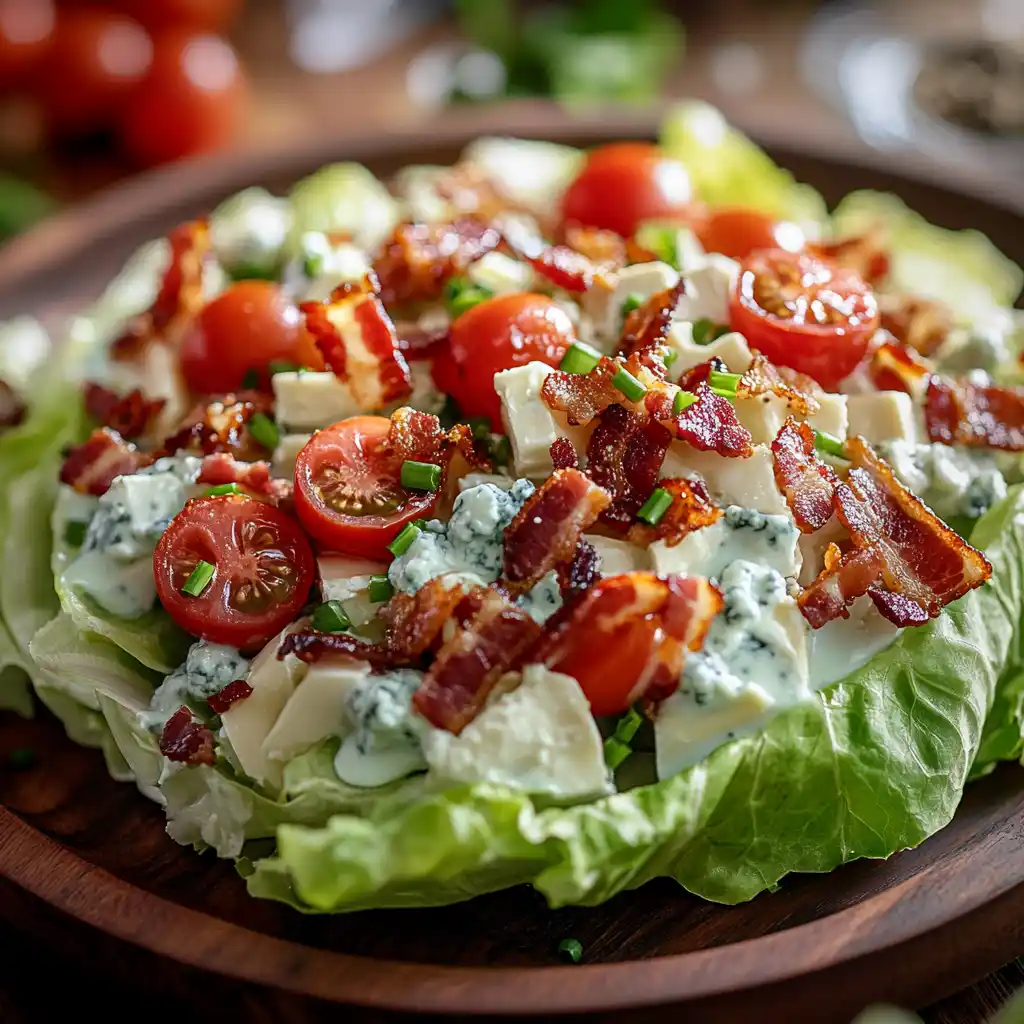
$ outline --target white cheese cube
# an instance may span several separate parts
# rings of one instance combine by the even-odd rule
[[[704,319],[716,324],[728,324],[730,300],[739,275],[739,263],[721,254],[710,253],[693,262],[684,272],[685,290],[676,312],[676,319],[693,322]]]
[[[341,380],[333,372],[290,371],[275,374],[272,379],[278,423],[286,430],[295,432],[324,428],[363,411],[355,400],[347,383]]]
[[[830,434],[840,439],[845,439],[848,435],[848,396],[841,394],[835,394],[829,393],[816,396],[820,408],[817,413],[807,418],[807,422],[813,429]]]
[[[312,436],[310,433],[283,434],[272,456],[272,472],[275,477],[282,477],[289,478],[293,475],[296,460],[299,453]]]
[[[302,239],[302,248],[306,258],[314,257],[318,259],[317,275],[305,285],[302,295],[303,301],[323,302],[329,299],[336,288],[343,284],[358,284],[372,268],[367,253],[354,245],[346,243],[334,245],[320,232],[307,232]]]
[[[429,769],[428,780],[442,785],[456,783],[491,783],[563,799],[578,799],[609,793],[611,786],[604,760],[603,743],[588,702],[575,678],[551,671],[540,665],[529,665],[523,670],[521,685],[490,703],[458,736],[444,730],[426,729],[422,746]]]
[[[598,535],[584,534],[584,539],[593,545],[601,560],[600,569],[602,576],[612,576],[634,571],[651,569],[651,560],[648,550],[630,542]]]
[[[863,394],[849,395],[847,399],[848,419],[848,430],[850,437],[859,435],[872,444],[892,439],[917,440],[917,432],[915,409],[911,396],[901,391],[883,391]]]
[[[769,447],[756,444],[750,458],[725,458],[714,452],[701,452],[680,441],[674,441],[670,446],[661,469],[661,477],[687,477],[700,476],[705,482],[712,497],[721,505],[737,505],[768,514],[788,514],[788,507],[775,482],[773,460]]]
[[[698,345],[693,339],[691,322],[676,322],[670,327],[666,337],[667,347],[677,356],[670,368],[670,377],[677,381],[684,372],[713,358],[721,359],[730,372],[746,372],[754,359],[744,337],[736,332],[730,332],[705,345]]]
[[[597,285],[584,293],[581,300],[583,310],[591,320],[598,345],[609,352],[619,338],[623,321],[622,306],[632,294],[644,301],[659,292],[674,286],[679,280],[679,273],[667,263],[654,261],[627,266],[608,276],[607,286]]]
[[[754,444],[771,445],[790,414],[788,403],[782,398],[774,394],[740,397],[733,402],[737,419],[750,433]]]
[[[495,251],[486,254],[470,265],[466,273],[468,278],[475,284],[492,292],[496,295],[531,291],[534,287],[535,275],[532,267],[527,263]]]

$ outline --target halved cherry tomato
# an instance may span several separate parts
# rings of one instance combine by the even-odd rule
[[[755,252],[743,263],[730,306],[731,328],[743,334],[751,345],[777,364],[787,366],[813,377],[826,388],[834,389],[860,362],[866,353],[871,336],[879,326],[878,304],[871,289],[855,272],[829,264],[805,253],[792,253],[776,249]]]
[[[154,572],[158,596],[171,617],[190,634],[247,651],[258,649],[296,617],[306,600],[315,574],[315,560],[309,543],[295,519],[271,505],[242,495],[192,499],[174,519],[159,541],[154,554]],[[197,597],[181,592],[200,560],[214,565],[214,576]]]
[[[207,31],[222,31],[228,28],[236,19],[241,10],[242,0],[116,0],[116,5],[135,17],[151,31],[160,31],[178,26],[184,26]]]
[[[5,89],[26,84],[44,59],[52,43],[56,19],[52,0],[0,0],[0,88]]]
[[[465,416],[487,416],[495,430],[501,430],[501,405],[493,384],[494,373],[533,361],[540,361],[557,367],[569,346],[575,339],[575,332],[568,314],[549,297],[532,293],[517,293],[491,298],[469,309],[455,320],[450,329],[449,355],[438,357],[434,365],[434,380],[438,387],[453,397]]]
[[[300,311],[276,283],[260,280],[246,280],[234,284],[205,307],[183,339],[179,351],[180,364],[185,381],[194,394],[221,393],[241,389],[250,371],[255,371],[257,387],[268,391],[270,378],[267,368],[271,361],[278,360],[313,369],[323,369],[322,357],[305,329]]]
[[[684,219],[688,213],[692,197],[689,175],[681,163],[665,156],[656,145],[640,142],[622,142],[596,148],[589,153],[582,171],[567,189],[562,201],[562,214],[564,223],[577,223],[587,227],[608,229],[624,237],[632,236],[640,223],[646,220]]]
[[[801,250],[805,243],[805,236],[801,228],[795,223],[777,220],[760,212],[740,207],[727,207],[712,210],[703,218],[695,222],[695,230],[701,244],[707,252],[720,253],[737,260],[744,260],[754,251],[760,249],[782,249],[794,252]]]
[[[305,529],[326,549],[370,559],[388,559],[387,546],[408,522],[429,515],[437,498],[437,492],[407,490],[400,483],[397,468],[389,465],[383,455],[382,449],[391,421],[381,416],[355,416],[315,433],[296,458],[294,496],[297,513]]]

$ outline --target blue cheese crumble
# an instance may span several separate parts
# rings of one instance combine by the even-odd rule
[[[211,714],[205,699],[216,694],[234,680],[244,679],[251,663],[234,648],[200,639],[190,647],[184,663],[167,676],[154,693],[149,710],[139,715],[143,726],[157,732],[161,731],[168,718],[183,704],[204,715]]]
[[[501,575],[504,531],[536,488],[529,480],[519,479],[507,490],[488,483],[469,488],[456,498],[450,520],[446,524],[436,520],[428,522],[406,551],[391,563],[388,574],[392,586],[398,591],[412,594],[432,578],[443,577],[449,584],[486,585],[496,581]],[[562,604],[556,579],[551,572],[518,602],[538,621],[542,622]]]

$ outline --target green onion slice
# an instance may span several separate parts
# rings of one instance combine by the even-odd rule
[[[641,400],[646,393],[646,389],[636,377],[624,369],[619,369],[612,379],[612,384],[631,401],[635,402]]]
[[[254,439],[265,448],[272,451],[276,448],[279,442],[279,431],[275,422],[262,412],[256,412],[248,423],[249,430]]]
[[[657,525],[672,504],[671,494],[665,488],[656,488],[638,512],[637,517],[653,526]]]
[[[205,492],[205,496],[212,497],[234,494],[244,493],[242,488],[237,482],[232,482],[219,485],[217,485],[210,488]]]
[[[375,575],[370,578],[368,589],[368,595],[372,603],[380,603],[389,600],[394,593],[394,589],[386,575]]]
[[[634,310],[640,308],[644,301],[641,295],[637,293],[630,293],[622,304],[621,309],[622,316],[625,317]]]
[[[493,297],[493,292],[489,289],[475,284],[466,278],[462,277],[455,277],[448,282],[444,290],[444,302],[450,317],[454,320],[476,305]]]
[[[845,442],[834,436],[828,433],[814,430],[814,442],[817,449],[828,454],[845,459]]]
[[[588,374],[597,367],[602,358],[602,354],[585,343],[573,342],[567,350],[561,361],[559,368],[564,372],[576,374]]]
[[[710,344],[725,334],[730,333],[727,325],[718,324],[705,317],[693,322],[692,327],[692,336],[695,344],[702,346]]]
[[[193,597],[199,597],[213,579],[215,568],[212,564],[204,560],[200,560],[191,573],[181,589],[181,593]]]
[[[340,601],[330,600],[320,605],[314,610],[311,621],[314,629],[320,632],[329,633],[335,633],[342,632],[352,625]]]
[[[441,477],[441,469],[439,465],[407,460],[402,463],[400,478],[402,486],[409,489],[423,490],[427,491],[436,490],[439,485]]]
[[[563,961],[571,963],[579,963],[582,957],[583,950],[582,945],[579,941],[573,938],[569,938],[561,941],[558,947],[558,951],[560,956]]]
[[[735,395],[742,374],[711,370],[708,379],[708,384],[716,393],[721,390]]]
[[[414,521],[405,525],[388,546],[388,548],[395,557],[401,556],[409,547],[421,531],[422,527],[419,521]]]
[[[673,415],[679,415],[697,401],[697,396],[691,392],[683,390],[677,392],[673,401]]]

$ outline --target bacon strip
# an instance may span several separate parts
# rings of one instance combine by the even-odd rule
[[[515,593],[527,590],[554,568],[573,559],[582,532],[591,525],[611,502],[611,496],[577,469],[560,469],[548,478],[524,504],[504,532],[503,553],[503,574]]]
[[[197,720],[187,706],[182,705],[166,722],[159,741],[159,750],[169,760],[194,766],[200,764],[213,765],[215,761],[214,748],[214,738],[210,729]]]
[[[133,474],[153,461],[152,456],[137,450],[134,445],[122,439],[118,433],[107,428],[95,430],[86,442],[71,449],[67,454],[61,469],[60,480],[82,494],[103,495],[116,477]]]
[[[626,244],[621,236],[609,230],[584,227],[578,224],[569,224],[564,227],[564,240],[568,247],[583,255],[593,262],[608,268],[618,269],[628,262]]]
[[[239,679],[231,682],[217,693],[207,697],[207,704],[215,714],[222,715],[232,706],[239,701],[245,699],[251,695],[253,691],[252,686],[244,680]]]
[[[887,278],[890,267],[890,258],[888,250],[888,233],[884,225],[880,222],[861,234],[826,242],[809,242],[806,247],[808,251],[839,266],[853,270],[874,286]]]
[[[291,653],[305,663],[314,664],[324,658],[344,656],[367,662],[376,668],[383,669],[410,665],[413,661],[383,647],[344,633],[321,633],[310,629],[287,634],[278,650],[277,657],[280,661]]]
[[[308,329],[324,358],[327,367],[348,384],[353,397],[362,410],[374,410],[410,395],[412,388],[410,372],[400,348],[394,326],[378,295],[381,286],[371,271],[360,285],[344,284],[335,290],[327,303],[307,302],[300,305]]]
[[[602,280],[603,272],[591,259],[567,245],[548,245],[543,239],[527,230],[523,225],[515,221],[508,221],[503,224],[502,233],[505,244],[515,256],[527,262],[540,274],[556,287],[575,293],[587,292],[596,282]]]
[[[477,715],[501,677],[519,662],[521,655],[534,644],[542,628],[528,615],[495,590],[487,589],[478,599],[478,607],[440,651],[413,697],[413,705],[431,724],[458,735]]]
[[[737,419],[734,407],[728,399],[716,394],[704,383],[700,383],[692,390],[698,399],[674,418],[670,428],[674,437],[685,441],[698,450],[711,451],[725,457],[749,458],[753,453],[751,434]]]
[[[953,327],[953,319],[949,307],[939,301],[910,295],[883,298],[881,302],[881,326],[895,337],[900,344],[924,356],[930,356],[944,343]]]
[[[966,381],[954,383],[934,375],[929,380],[925,403],[925,417],[929,439],[934,442],[980,447],[989,447],[1007,451],[1024,451],[1024,389],[976,385]]]
[[[557,568],[561,595],[564,602],[594,585],[601,577],[601,559],[594,545],[581,536],[571,562],[560,564]]]
[[[138,387],[122,397],[100,384],[86,382],[84,394],[84,402],[87,413],[101,426],[109,427],[125,438],[135,438],[143,435],[165,406],[166,399],[148,400]]]
[[[500,244],[502,236],[496,229],[476,218],[464,217],[448,224],[407,223],[398,225],[374,263],[374,269],[381,283],[380,294],[383,302],[389,306],[441,298],[445,283],[454,276],[464,272],[469,265]]]
[[[676,285],[653,295],[642,305],[626,316],[618,349],[620,355],[631,356],[664,344],[675,311],[685,291],[685,281],[681,278]]]
[[[668,478],[658,481],[658,487],[668,491],[673,502],[655,527],[638,521],[630,527],[627,540],[645,547],[658,540],[662,540],[669,546],[676,546],[690,532],[712,524],[723,515],[722,509],[715,505],[702,481],[698,479]]]
[[[771,394],[783,399],[794,413],[804,418],[812,416],[820,410],[820,404],[811,392],[803,390],[794,384],[784,379],[775,365],[763,355],[759,353],[754,356],[752,364],[743,374],[737,384],[737,396],[751,398]]]
[[[270,396],[253,391],[205,397],[187,414],[178,430],[163,441],[161,451],[169,456],[181,451],[198,454],[228,453],[247,462],[266,456],[268,450],[252,436],[248,425],[257,413],[272,415],[273,401]]]
[[[810,533],[822,528],[833,516],[835,490],[838,482],[835,472],[816,455],[812,427],[789,417],[771,445],[776,483],[783,494],[801,532]]]
[[[903,391],[917,398],[932,375],[931,370],[910,350],[890,342],[886,342],[879,346],[873,353],[869,374],[877,389]]]
[[[541,388],[540,397],[550,409],[564,413],[568,424],[576,426],[589,424],[597,415],[609,407],[622,401],[625,397],[610,382],[619,368],[612,360],[605,358],[590,374],[574,374],[556,370],[547,375]]]
[[[827,565],[813,582],[804,588],[798,598],[798,606],[811,627],[817,629],[834,619],[847,616],[846,608],[857,598],[869,592],[881,577],[884,556],[880,549],[869,548],[865,550],[855,550]]]
[[[250,463],[237,461],[233,456],[227,453],[215,453],[204,458],[196,483],[214,486],[236,483],[254,495],[268,498],[280,507],[288,504],[292,496],[293,484],[291,479],[276,478],[271,475],[271,467],[266,461],[259,461]]]
[[[397,658],[414,662],[427,652],[439,645],[445,625],[452,620],[456,609],[467,595],[467,591],[460,585],[448,586],[441,577],[429,580],[413,594],[398,593],[393,596],[380,612],[388,627],[386,642],[387,649]]]

